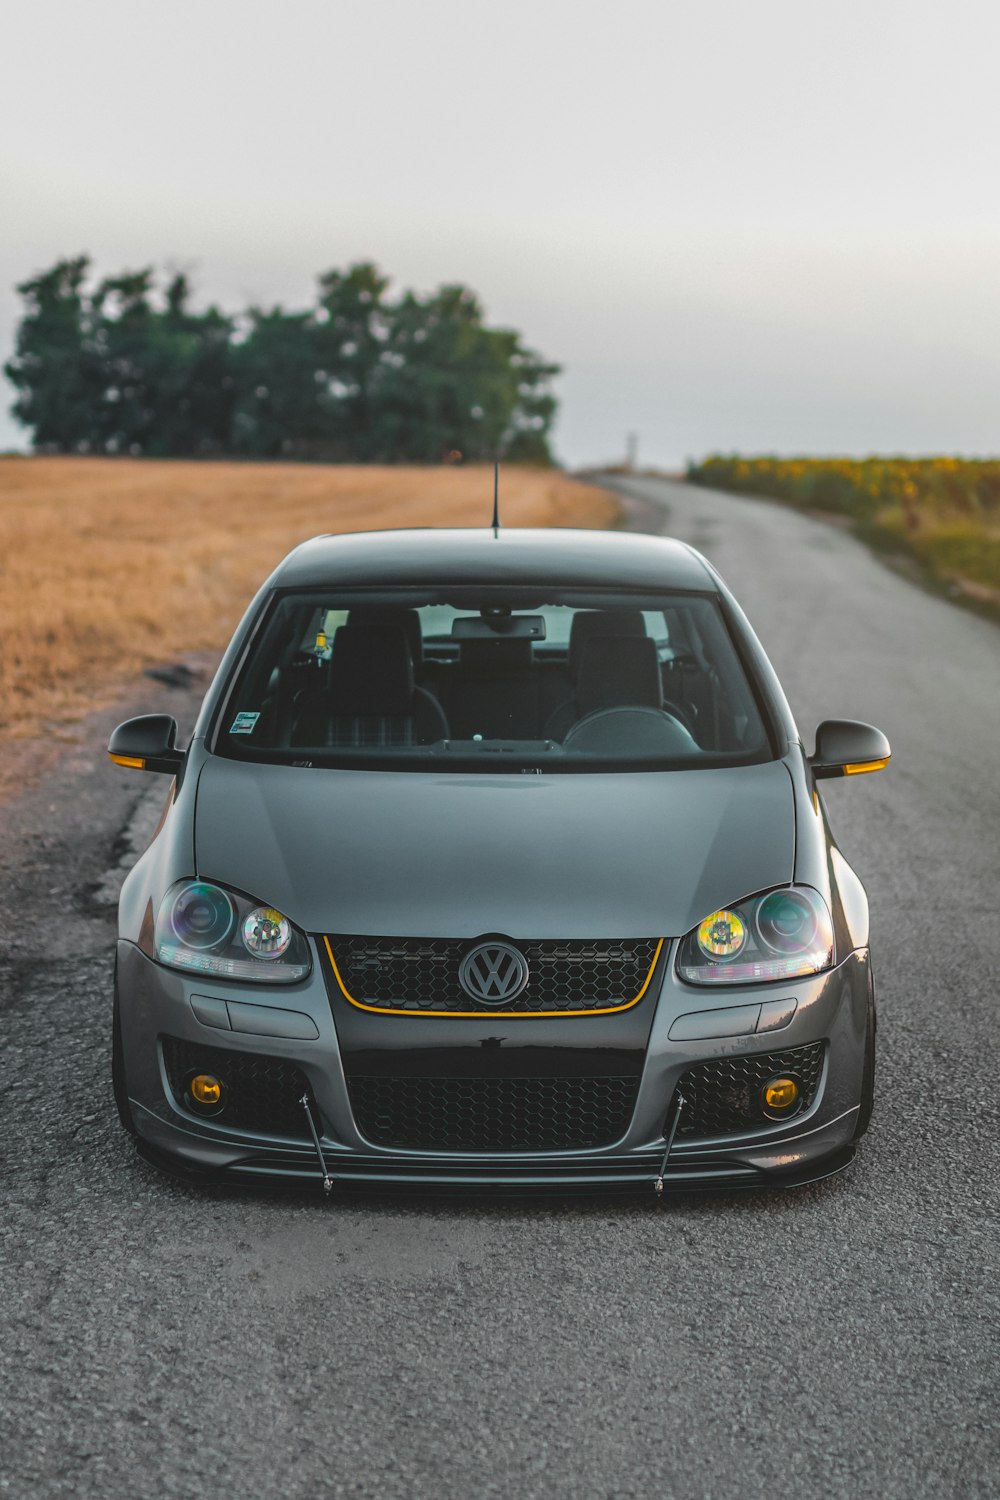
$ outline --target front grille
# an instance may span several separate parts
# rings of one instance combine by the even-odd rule
[[[357,1129],[375,1145],[429,1150],[512,1151],[581,1149],[610,1145],[624,1135],[630,1123],[638,1089],[638,1078],[623,1076],[574,1077],[444,1078],[385,1077],[358,1075],[347,1080]]]
[[[776,1122],[763,1114],[760,1101],[760,1091],[763,1084],[774,1075],[791,1073],[798,1081],[801,1091],[798,1113],[808,1109],[814,1101],[822,1070],[825,1043],[817,1042],[779,1052],[722,1058],[699,1064],[687,1070],[679,1081],[678,1090],[685,1100],[677,1136],[689,1139],[724,1135],[759,1128]]]
[[[249,1131],[295,1137],[309,1137],[308,1124],[300,1101],[308,1087],[305,1075],[294,1065],[282,1059],[203,1046],[165,1037],[162,1041],[164,1061],[171,1089],[178,1104],[189,1112],[203,1118],[186,1097],[188,1079],[196,1072],[211,1073],[219,1077],[226,1087],[225,1106],[219,1113],[209,1116],[212,1122]]]
[[[517,998],[500,1006],[485,1005],[471,999],[460,986],[458,976],[462,959],[480,940],[338,936],[328,939],[346,996],[363,1005],[410,1013],[460,1012],[507,1013],[541,1012],[550,1013],[623,1007],[635,1002],[648,982],[658,947],[658,939],[623,940],[611,939],[517,942],[530,970],[527,986]]]

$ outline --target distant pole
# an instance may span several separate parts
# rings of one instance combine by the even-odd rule
[[[627,435],[627,450],[626,465],[629,470],[634,470],[637,464],[638,446],[638,434],[630,431]]]

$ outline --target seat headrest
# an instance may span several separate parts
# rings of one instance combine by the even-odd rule
[[[529,671],[532,665],[532,641],[528,638],[499,638],[493,639],[466,638],[460,642],[460,664],[462,668],[471,668],[476,671],[504,673]]]
[[[577,709],[580,717],[600,709],[625,706],[640,706],[658,708],[662,707],[662,689],[656,643],[649,637],[612,636],[608,637],[594,637],[585,643],[576,695]]]
[[[409,647],[402,627],[398,625],[372,627],[349,625],[339,627],[334,637],[330,671],[330,689],[335,714],[346,716],[393,716],[410,715],[413,711],[414,687],[413,665]]]
[[[365,605],[352,607],[348,614],[346,623],[348,627],[379,628],[388,626],[402,628],[414,663],[420,663],[424,657],[420,619],[417,609],[375,605]]]
[[[571,625],[568,653],[568,670],[573,681],[578,680],[585,644],[594,637],[640,637],[646,634],[645,623],[641,611],[628,609],[578,611],[574,616]]]

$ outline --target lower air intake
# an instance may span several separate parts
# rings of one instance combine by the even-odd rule
[[[305,1076],[297,1067],[283,1059],[204,1046],[164,1037],[162,1043],[164,1061],[171,1089],[178,1104],[188,1112],[197,1114],[186,1098],[188,1081],[193,1074],[203,1072],[214,1074],[224,1082],[226,1092],[224,1109],[210,1117],[212,1122],[254,1132],[292,1137],[309,1137],[308,1124],[300,1101],[308,1086]]]
[[[477,1078],[412,1078],[356,1075],[348,1080],[352,1107],[358,1129],[367,1140],[380,1146],[441,1151],[480,1151],[489,1152],[567,1150],[608,1146],[622,1137],[630,1124],[638,1089],[638,1078],[624,1076]]]
[[[825,1043],[818,1042],[779,1052],[714,1059],[686,1070],[677,1087],[685,1102],[677,1137],[689,1139],[720,1136],[756,1129],[776,1122],[766,1116],[761,1106],[761,1087],[774,1075],[792,1075],[799,1084],[800,1100],[796,1113],[800,1114],[811,1106],[815,1098],[822,1071]]]

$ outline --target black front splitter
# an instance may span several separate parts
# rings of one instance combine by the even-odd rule
[[[333,1196],[419,1194],[426,1196],[499,1197],[560,1197],[616,1194],[653,1197],[662,1154],[654,1149],[640,1160],[590,1160],[585,1170],[569,1168],[562,1174],[530,1164],[477,1169],[464,1162],[460,1165],[416,1163],[403,1157],[379,1162],[368,1156],[329,1155],[328,1164],[333,1180]],[[134,1142],[141,1157],[159,1170],[185,1183],[221,1188],[311,1195],[323,1193],[323,1175],[314,1156],[306,1146],[265,1153],[226,1168],[198,1168],[140,1139]],[[841,1173],[853,1161],[856,1147],[852,1143],[796,1172],[768,1173],[733,1162],[693,1162],[681,1168],[672,1164],[664,1174],[662,1200],[683,1195],[805,1187]]]

